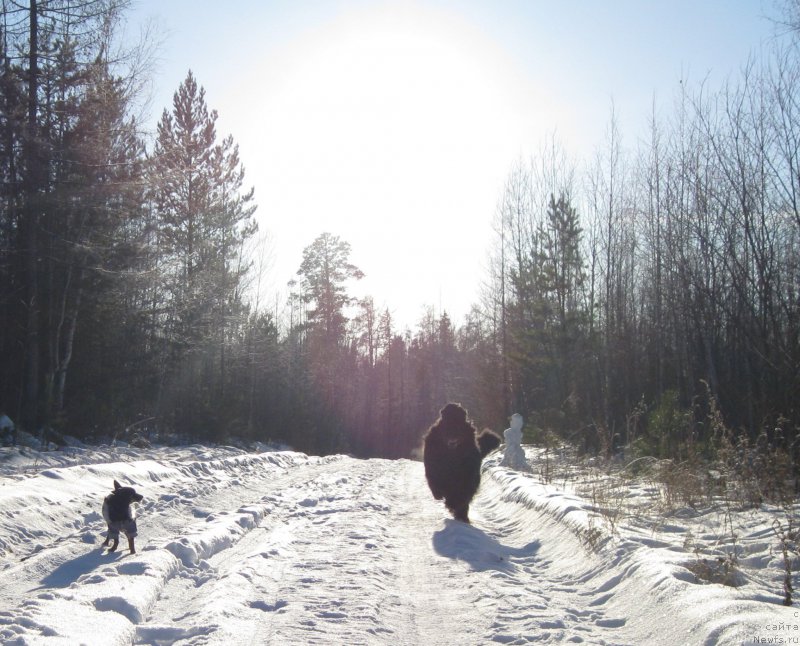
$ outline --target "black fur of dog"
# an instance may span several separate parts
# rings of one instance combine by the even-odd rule
[[[120,530],[126,534],[131,555],[135,552],[134,539],[137,534],[137,528],[134,514],[131,508],[132,503],[143,501],[143,496],[135,491],[133,487],[123,487],[114,479],[114,491],[105,497],[102,509],[103,516],[108,526],[108,533],[103,546],[107,546],[113,540],[109,553],[114,552],[118,546]]]
[[[424,439],[424,462],[426,478],[434,498],[438,500],[443,499],[447,508],[457,520],[469,523],[469,506],[480,484],[480,470],[482,459],[490,452],[499,446],[501,441],[499,436],[489,430],[485,430],[479,434],[467,418],[467,412],[460,404],[448,403],[440,412],[440,417],[428,431]]]

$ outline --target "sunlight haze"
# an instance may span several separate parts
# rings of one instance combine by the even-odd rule
[[[130,25],[153,19],[165,36],[152,99],[153,126],[190,68],[206,91],[208,106],[219,111],[218,136],[233,135],[247,171],[246,184],[255,187],[260,229],[268,235],[269,272],[262,278],[262,302],[281,311],[305,247],[325,231],[351,244],[351,259],[367,276],[351,289],[354,295],[372,295],[380,308],[389,307],[398,328],[415,327],[427,305],[459,322],[479,298],[493,241],[492,223],[503,185],[513,164],[554,135],[577,160],[587,161],[603,140],[613,103],[626,145],[633,147],[654,106],[669,106],[682,78],[722,80],[745,64],[748,55],[770,35],[772,26],[764,16],[772,7],[756,2],[444,2],[237,2],[221,13],[217,2],[140,2]]]
[[[260,84],[255,92],[247,83],[236,89],[225,103],[244,105],[241,123],[248,124],[248,163],[260,168],[260,201],[263,221],[276,235],[277,248],[303,249],[321,232],[328,231],[352,244],[352,259],[367,275],[357,292],[372,294],[378,302],[404,313],[400,318],[410,324],[425,303],[437,306],[448,307],[468,302],[481,275],[496,186],[502,185],[505,163],[518,153],[515,142],[523,141],[524,117],[508,61],[481,34],[435,10],[376,9],[354,11],[302,36],[276,54],[286,65],[276,69],[264,63],[259,70]]]

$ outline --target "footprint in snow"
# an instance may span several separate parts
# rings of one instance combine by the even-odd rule
[[[620,628],[625,626],[627,620],[623,618],[613,619],[599,619],[595,621],[595,625],[606,628]]]
[[[117,571],[121,574],[130,575],[141,575],[145,573],[148,567],[143,563],[139,562],[128,562],[121,565],[117,567]]]
[[[288,602],[284,600],[279,600],[274,604],[269,604],[265,602],[260,600],[250,601],[250,607],[254,609],[261,610],[265,612],[274,612],[279,610],[287,606]]]

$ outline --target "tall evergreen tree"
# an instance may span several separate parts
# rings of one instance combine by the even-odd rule
[[[2,112],[1,175],[4,188],[0,204],[1,240],[9,262],[1,296],[9,305],[6,316],[15,339],[2,335],[1,345],[10,350],[7,365],[13,366],[10,377],[0,385],[0,400],[19,402],[19,422],[30,430],[48,425],[63,406],[66,376],[73,354],[73,340],[86,286],[114,253],[112,230],[118,213],[109,202],[111,193],[118,189],[114,204],[119,205],[121,178],[129,169],[113,168],[109,163],[123,163],[114,148],[117,134],[116,126],[125,120],[131,96],[111,86],[130,79],[119,60],[109,54],[126,0],[88,0],[78,3],[61,0],[2,4],[2,81],[0,85]]]
[[[326,232],[317,237],[313,243],[304,249],[302,263],[296,274],[302,277],[301,288],[304,301],[312,306],[307,313],[310,329],[322,336],[327,344],[335,345],[341,342],[344,336],[347,319],[343,308],[352,302],[352,297],[347,294],[346,283],[350,278],[358,280],[364,277],[364,273],[349,261],[351,246],[337,236]]]
[[[347,291],[347,281],[361,279],[364,275],[360,269],[350,262],[350,244],[327,232],[317,237],[312,244],[304,249],[302,263],[296,274],[302,277],[300,284],[302,299],[309,307],[307,314],[306,344],[304,349],[312,367],[312,378],[317,391],[316,395],[323,410],[330,414],[335,410],[337,402],[344,403],[345,399],[337,397],[345,388],[347,381],[343,376],[349,365],[346,338],[348,318],[344,309],[354,301]],[[325,430],[326,437],[321,437],[319,441],[334,446],[341,442],[342,429],[334,425]],[[331,419],[342,420],[341,415]]]
[[[224,395],[228,320],[244,316],[241,295],[241,281],[249,266],[243,259],[244,242],[255,233],[253,190],[243,192],[244,174],[237,147],[230,136],[218,142],[216,130],[217,112],[208,108],[204,92],[190,71],[174,95],[171,112],[165,109],[160,120],[151,166],[151,197],[155,214],[157,258],[163,281],[163,301],[156,307],[158,327],[165,331],[169,345],[165,364],[184,357],[191,364],[183,369],[201,381],[199,391]],[[209,397],[204,395],[201,407],[195,402],[183,401],[184,410],[211,409]]]

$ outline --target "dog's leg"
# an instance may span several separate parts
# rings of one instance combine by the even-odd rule
[[[460,497],[455,499],[449,498],[445,498],[445,505],[455,519],[469,524],[470,522],[468,517],[469,505],[470,501],[468,500],[465,502],[463,498]]]
[[[451,510],[455,519],[463,522],[470,525],[470,521],[468,516],[469,504],[456,507]]]
[[[128,541],[129,549],[131,554],[135,554],[136,553],[134,545],[134,538],[132,537],[128,537]]]
[[[441,500],[444,498],[444,494],[441,489],[437,484],[429,482],[429,487],[433,496],[437,500]]]

